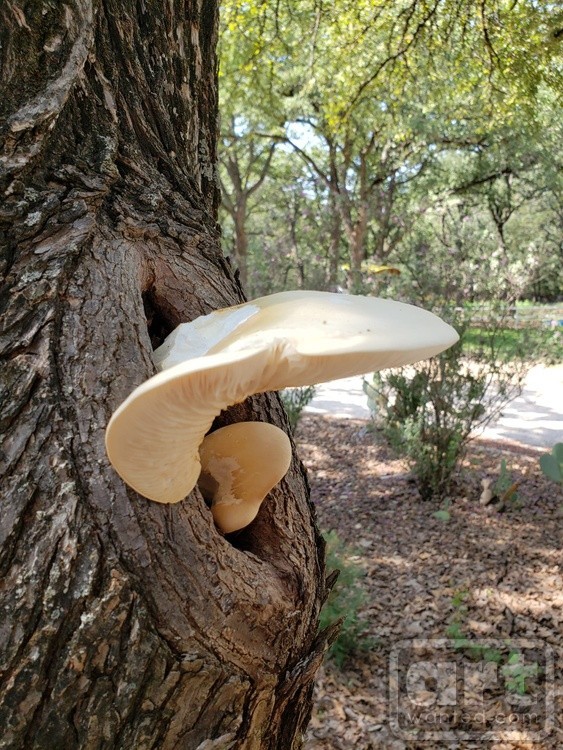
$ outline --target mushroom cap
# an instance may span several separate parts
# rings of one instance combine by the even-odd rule
[[[236,306],[219,310],[178,327],[154,353],[155,362],[160,369],[165,369],[197,357],[222,352],[248,351],[253,349],[282,347],[289,358],[292,354],[301,361],[309,382],[285,383],[288,371],[280,372],[280,385],[269,385],[266,390],[277,390],[294,385],[310,385],[356,374],[409,364],[432,356],[458,341],[458,333],[434,314],[412,305],[387,299],[314,291],[291,291],[273,294]],[[358,362],[363,359],[367,365],[358,371]]]
[[[409,364],[434,355],[454,344],[459,338],[454,329],[432,313],[411,305],[385,299],[309,291],[294,291],[275,294],[201,317],[191,323],[180,325],[155,353],[155,360],[164,370],[135,389],[113,414],[106,431],[106,448],[111,462],[123,479],[139,493],[155,501],[167,503],[180,501],[193,489],[200,473],[199,447],[213,420],[224,408],[242,401],[253,394],[295,386],[305,386],[362,373]]]
[[[247,526],[256,516],[262,502],[270,491],[287,474],[292,456],[291,443],[286,433],[272,424],[260,422],[240,422],[216,430],[205,437],[200,447],[201,473],[198,483],[205,497],[212,500],[211,511],[218,527],[226,534]]]

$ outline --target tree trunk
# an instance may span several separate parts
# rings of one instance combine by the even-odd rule
[[[274,490],[254,524],[228,541],[218,533],[198,491],[174,506],[151,503],[127,488],[110,468],[104,450],[104,430],[111,413],[133,388],[154,373],[150,351],[177,323],[241,300],[241,290],[221,254],[216,219],[216,8],[213,0],[69,0],[63,4],[14,1],[0,5],[1,93],[1,285],[0,475],[2,479],[0,534],[0,747],[12,750],[251,748],[297,748],[310,713],[312,682],[327,636],[315,637],[318,612],[325,593],[321,541],[316,530],[304,472],[297,458],[280,488]],[[264,395],[226,411],[217,424],[255,418],[286,424],[277,397]]]
[[[347,233],[349,249],[350,269],[348,280],[348,288],[351,293],[360,294],[365,292],[364,277],[364,273],[362,267],[363,263],[366,258],[365,241],[368,227],[358,220],[351,231]]]
[[[329,194],[330,216],[330,233],[329,256],[327,286],[332,290],[336,290],[339,284],[340,278],[341,252],[342,232],[342,221],[337,207],[337,203],[332,193]]]

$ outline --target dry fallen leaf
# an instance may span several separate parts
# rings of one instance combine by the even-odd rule
[[[402,639],[445,639],[447,628],[457,619],[469,638],[518,639],[528,637],[550,645],[556,654],[556,685],[563,687],[563,517],[558,513],[561,502],[539,470],[537,451],[494,443],[474,442],[470,448],[465,465],[468,472],[458,484],[458,497],[452,497],[450,522],[444,523],[431,518],[441,503],[422,503],[405,464],[382,445],[375,444],[370,433],[360,433],[362,422],[305,416],[299,426],[297,436],[301,458],[306,463],[321,529],[335,529],[340,537],[359,556],[366,573],[360,584],[368,599],[362,612],[368,636],[376,642],[374,649],[350,659],[342,672],[329,662],[324,665],[317,687],[314,716],[306,737],[305,750],[445,750],[450,744],[436,740],[420,743],[397,736],[392,727],[390,657]],[[482,478],[497,476],[502,457],[518,485],[523,507],[491,515],[477,502]],[[558,723],[551,734],[534,745],[524,733],[509,742],[458,741],[455,750],[560,750],[563,746],[563,731]],[[486,715],[490,721],[505,705],[502,681],[485,691]],[[468,696],[476,706],[484,692],[476,678],[468,687]],[[417,657],[435,663],[440,653],[421,645]],[[456,729],[474,729],[457,718]],[[555,715],[563,714],[563,697]],[[466,663],[460,651],[460,669]]]

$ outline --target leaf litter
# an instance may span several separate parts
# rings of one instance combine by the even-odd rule
[[[317,676],[315,708],[304,746],[306,750],[376,750],[438,750],[444,748],[503,750],[556,750],[563,747],[563,573],[563,491],[540,472],[539,450],[509,443],[476,440],[471,443],[446,514],[435,513],[445,507],[443,501],[422,502],[407,465],[368,429],[365,421],[303,415],[296,434],[300,455],[307,469],[321,530],[335,530],[366,571],[360,582],[367,600],[359,615],[365,623],[365,636],[375,644],[371,651],[354,653],[340,670],[328,659]],[[518,501],[502,509],[480,505],[483,478],[498,479],[503,459],[513,481],[518,483]]]

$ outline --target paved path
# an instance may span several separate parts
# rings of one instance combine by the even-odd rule
[[[500,440],[507,440],[534,447],[550,448],[557,442],[563,442],[563,364],[552,367],[536,366],[528,373],[522,394],[506,406],[500,418],[493,424],[488,426],[481,434],[485,438]],[[362,376],[339,380],[318,386],[316,396],[304,411],[314,414],[329,415],[341,418],[369,419],[370,415],[367,405],[367,400],[362,388]]]

